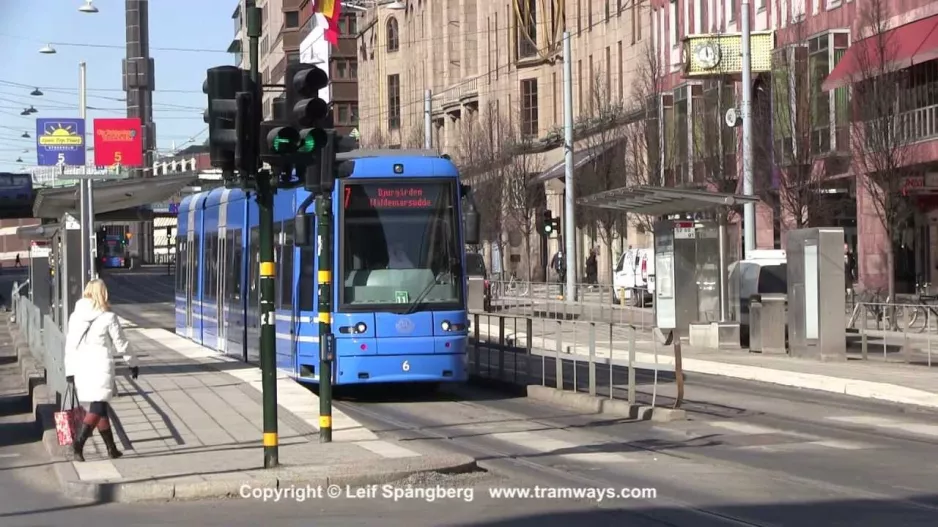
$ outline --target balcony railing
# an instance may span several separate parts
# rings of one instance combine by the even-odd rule
[[[434,97],[435,106],[448,106],[457,105],[465,98],[479,95],[478,88],[479,77],[475,77],[449,88]]]
[[[866,142],[870,148],[875,148],[879,145],[889,143],[898,146],[929,140],[938,139],[938,104],[914,109],[895,115],[890,126],[895,127],[888,132],[892,137],[884,137],[882,133],[876,131],[874,123],[868,122],[866,126],[867,135]]]

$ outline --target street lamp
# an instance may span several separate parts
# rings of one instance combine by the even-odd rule
[[[37,88],[33,90],[30,94],[32,96],[43,96],[43,92],[37,87]]]
[[[99,13],[98,9],[92,4],[92,0],[86,0],[85,4],[79,8],[79,11],[85,13]]]
[[[39,53],[44,54],[53,54],[57,53],[50,43],[43,47],[39,50]]]

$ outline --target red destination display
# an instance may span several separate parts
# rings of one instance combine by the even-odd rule
[[[360,210],[371,209],[375,210],[396,209],[431,209],[436,207],[440,195],[441,185],[425,185],[415,184],[413,185],[346,185],[344,196],[344,209],[349,210]]]

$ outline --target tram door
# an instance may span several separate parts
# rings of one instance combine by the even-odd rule
[[[193,338],[193,296],[195,288],[195,281],[197,278],[194,274],[196,253],[194,249],[194,232],[188,232],[186,242],[186,275],[185,279],[186,299],[186,333],[189,339]]]
[[[217,333],[217,343],[216,347],[218,351],[225,352],[227,348],[227,342],[226,338],[227,332],[226,294],[227,266],[227,247],[228,243],[225,229],[221,229],[219,235],[217,253],[217,271],[216,304],[217,324],[218,328]]]

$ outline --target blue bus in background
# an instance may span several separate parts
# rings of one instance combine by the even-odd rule
[[[472,190],[461,183],[457,169],[448,158],[422,151],[387,155],[356,151],[350,176],[337,180],[333,194],[334,228],[332,322],[336,343],[333,383],[337,386],[376,383],[427,383],[465,381],[469,324],[466,299],[465,244],[477,243],[478,217],[471,214],[468,228],[464,227],[462,206]],[[178,206],[176,297],[176,333],[215,350],[249,362],[259,362],[259,242],[258,209],[254,196],[237,189],[220,188],[186,197]],[[275,196],[274,215],[276,282],[276,367],[302,383],[319,384],[318,260],[316,248],[295,246],[296,221],[307,221],[308,230],[316,240],[315,203],[311,194],[302,189],[280,190]]]
[[[31,218],[33,214],[33,207],[35,192],[31,175],[27,173],[18,173],[0,172],[0,218],[4,219],[11,218]]]

